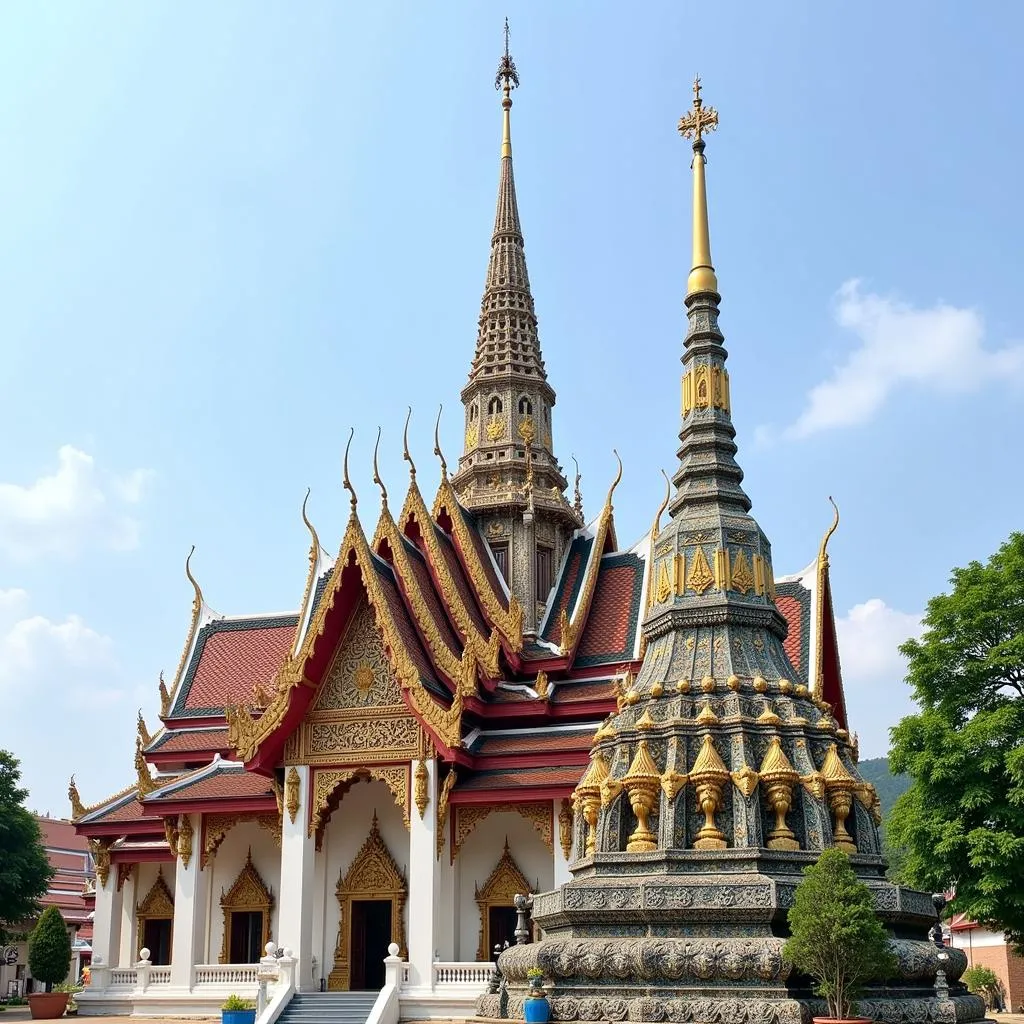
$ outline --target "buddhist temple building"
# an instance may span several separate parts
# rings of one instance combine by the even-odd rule
[[[436,464],[415,466],[405,438],[408,478],[400,487],[376,474],[377,492],[356,494],[345,472],[350,508],[337,551],[327,549],[302,508],[310,539],[307,565],[296,564],[293,613],[220,615],[209,605],[190,555],[191,617],[177,669],[160,679],[161,721],[153,727],[139,716],[135,763],[123,792],[87,805],[73,782],[70,793],[76,829],[90,841],[97,874],[92,989],[79,1000],[83,1012],[209,1012],[229,992],[256,993],[257,963],[269,941],[289,949],[298,992],[380,990],[390,943],[399,947],[402,1018],[469,1016],[492,971],[493,950],[514,942],[516,893],[548,893],[572,879],[570,867],[592,855],[598,824],[580,798],[581,777],[593,770],[592,749],[616,750],[611,718],[665,688],[649,665],[690,665],[672,678],[674,699],[692,691],[678,714],[714,714],[734,681],[752,701],[769,685],[808,703],[827,723],[832,753],[851,772],[849,821],[862,844],[879,806],[871,788],[853,779],[857,744],[847,722],[829,581],[827,538],[808,538],[808,567],[790,576],[775,576],[768,541],[748,514],[731,422],[729,377],[717,348],[709,294],[717,298],[703,185],[694,218],[695,260],[688,292],[697,297],[704,351],[684,364],[681,465],[646,537],[623,545],[613,510],[623,468],[611,461],[600,502],[588,509],[560,461],[569,447],[556,431],[556,388],[543,359],[513,170],[511,94],[520,81],[506,43],[496,79],[501,106],[498,196],[475,344],[467,333],[463,452],[450,467],[434,433]],[[722,654],[718,635],[707,629],[690,648],[668,630],[691,614],[677,599],[696,607],[720,604],[758,624]],[[808,806],[821,844],[854,842],[830,812]],[[783,811],[766,843],[806,841],[806,828],[791,830]],[[734,844],[723,818],[706,822],[705,839]],[[718,786],[745,792],[758,781],[732,772]],[[663,371],[674,372],[680,353],[666,338]],[[725,507],[727,516],[694,526],[696,518]],[[547,345],[571,346],[572,338],[546,338]],[[642,828],[641,843],[659,842]]]

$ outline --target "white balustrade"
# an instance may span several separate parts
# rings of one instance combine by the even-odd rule
[[[137,982],[137,969],[133,967],[131,968],[119,968],[110,970],[110,986],[135,986]]]
[[[486,986],[494,969],[493,963],[485,962],[435,962],[433,966],[435,986],[452,985],[461,985]]]
[[[171,976],[171,970],[170,966],[160,966],[150,968],[149,981],[149,985],[163,985],[170,984]]]
[[[194,986],[213,985],[219,986],[230,985],[257,985],[258,964],[245,964],[241,965],[223,964],[206,965],[195,965],[194,972]]]

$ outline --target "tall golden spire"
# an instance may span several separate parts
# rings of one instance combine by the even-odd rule
[[[700,75],[695,78],[693,87],[694,97],[692,109],[679,120],[678,129],[684,138],[693,138],[693,245],[692,268],[688,276],[687,295],[703,292],[717,292],[718,285],[711,258],[705,174],[705,165],[703,133],[715,130],[718,124],[718,115],[715,107],[704,107],[701,95]]]
[[[495,87],[503,90],[502,106],[503,112],[503,134],[501,150],[501,158],[511,157],[510,114],[512,102],[510,94],[512,89],[519,86],[519,80],[516,66],[510,55],[509,48],[509,24],[506,16],[504,26],[505,48],[504,53],[501,57],[495,79]]]

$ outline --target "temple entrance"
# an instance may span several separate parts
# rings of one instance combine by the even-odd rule
[[[155,965],[168,965],[171,961],[171,943],[172,923],[171,919],[156,919],[150,918],[145,920],[143,935],[143,947],[150,949],[150,962]]]
[[[237,964],[257,963],[263,954],[264,916],[263,911],[233,911],[230,916],[230,963]]]
[[[392,900],[354,900],[352,904],[352,934],[350,990],[378,990],[383,987],[385,977],[384,958],[388,955],[387,948],[391,941]]]
[[[517,919],[517,913],[514,907],[508,906],[490,906],[489,911],[489,938],[492,954],[495,946],[516,945],[515,931]]]
[[[379,988],[383,986],[384,974],[383,962],[390,942],[398,943],[402,958],[406,955],[403,916],[407,894],[406,880],[381,837],[377,820],[374,816],[370,834],[352,863],[339,879],[336,894],[339,904],[339,927],[333,967],[328,978],[328,987],[331,991]]]

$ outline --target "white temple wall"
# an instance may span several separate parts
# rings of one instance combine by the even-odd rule
[[[278,942],[278,935],[281,852],[272,835],[253,821],[243,821],[233,827],[224,838],[214,858],[206,867],[212,878],[210,891],[205,940],[204,963],[218,963],[222,947],[224,928],[223,912],[220,902],[221,898],[232,886],[245,866],[247,854],[251,851],[253,864],[274,896],[274,902],[271,910],[270,937]]]
[[[326,977],[332,968],[339,923],[339,905],[335,895],[339,880],[349,868],[370,833],[373,815],[377,814],[379,831],[398,867],[409,878],[409,834],[404,825],[401,809],[397,807],[390,791],[384,783],[376,780],[358,780],[345,795],[326,826],[321,850],[315,855],[314,863],[324,863],[322,931],[314,934],[314,950],[322,976]],[[408,919],[404,925],[408,934]]]
[[[477,826],[460,849],[457,859],[460,870],[457,882],[457,917],[456,954],[459,961],[476,961],[480,929],[480,914],[475,898],[476,887],[483,887],[502,855],[506,838],[512,855],[535,893],[553,889],[553,857],[532,824],[516,812],[493,812]]]
[[[312,977],[311,982],[313,988],[318,990],[321,977],[326,979],[331,969],[329,961],[325,970],[324,938],[327,928],[327,922],[333,913],[334,927],[337,928],[337,902],[333,892],[337,882],[336,876],[332,887],[328,882],[327,867],[327,858],[319,853],[315,853],[313,862],[314,896],[312,902],[313,913],[312,930],[312,950],[315,961],[311,966]],[[332,946],[328,950],[329,957],[333,950]],[[333,911],[328,900],[334,903]],[[287,939],[283,938],[284,944],[288,945]]]

